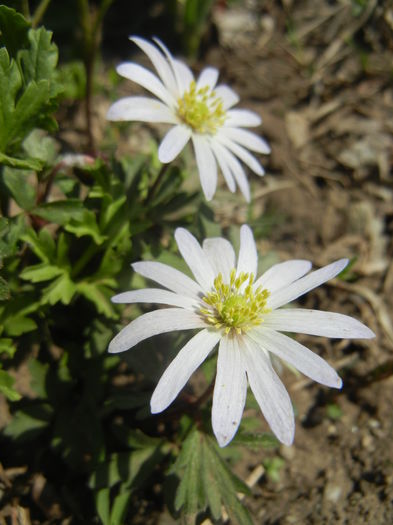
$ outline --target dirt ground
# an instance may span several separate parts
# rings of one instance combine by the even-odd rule
[[[391,444],[393,429],[393,328],[392,324],[393,290],[393,185],[392,166],[393,94],[391,87],[393,35],[393,9],[385,2],[367,1],[360,15],[355,16],[356,2],[283,2],[283,5],[267,1],[262,9],[232,12],[217,18],[223,48],[210,51],[206,61],[220,67],[223,76],[236,87],[244,105],[257,111],[263,118],[262,132],[272,146],[272,154],[266,166],[268,174],[254,192],[254,217],[274,211],[285,219],[269,233],[269,240],[260,242],[260,253],[277,252],[280,258],[307,257],[318,267],[340,257],[357,258],[351,269],[357,279],[333,282],[307,296],[303,303],[307,307],[336,311],[357,317],[373,329],[378,337],[370,341],[329,341],[322,338],[302,338],[309,346],[333,364],[343,378],[344,386],[341,392],[331,391],[286,372],[284,379],[298,413],[294,447],[281,447],[279,455],[285,460],[278,481],[273,481],[261,470],[259,479],[253,486],[254,497],[246,500],[256,523],[265,525],[314,524],[361,524],[382,525],[393,523],[393,451]],[[260,454],[250,454],[240,470],[244,479],[260,466]],[[222,223],[233,221],[232,209],[221,206],[217,211]],[[236,31],[236,23],[247,31]]]
[[[352,315],[367,324],[377,335],[370,341],[338,341],[302,336],[297,338],[329,361],[344,379],[342,391],[332,391],[285,371],[283,377],[297,411],[295,444],[291,447],[282,447],[277,451],[247,452],[236,470],[243,479],[249,478],[254,496],[244,499],[257,525],[367,525],[385,525],[393,523],[393,376],[393,238],[393,134],[393,92],[391,88],[393,45],[393,5],[389,2],[365,1],[289,0],[234,3],[230,9],[216,8],[214,16],[214,36],[198,66],[209,64],[220,68],[220,78],[234,87],[241,97],[241,106],[258,112],[263,118],[261,133],[272,147],[272,154],[262,160],[267,173],[263,180],[253,178],[253,218],[271,217],[278,222],[259,244],[260,254],[274,254],[278,259],[307,258],[319,267],[341,257],[353,258],[352,279],[332,282],[308,295],[302,302],[303,306]],[[212,203],[221,226],[245,222],[246,208],[239,200],[221,199]],[[276,455],[283,459],[278,479],[273,480],[260,461]],[[158,515],[155,523],[162,525],[174,523],[167,513]],[[97,105],[98,129],[103,129],[105,110]]]

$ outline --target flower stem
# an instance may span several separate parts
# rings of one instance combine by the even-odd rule
[[[160,185],[165,174],[169,166],[169,164],[163,164],[154,182],[150,188],[145,199],[144,203],[145,205],[149,203],[154,196],[156,192],[156,191]]]
[[[41,0],[40,4],[37,7],[32,18],[32,19],[31,23],[33,28],[37,27],[45,13],[49,5],[51,0]]]

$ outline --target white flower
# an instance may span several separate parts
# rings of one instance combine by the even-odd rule
[[[157,72],[158,76],[147,69],[135,63],[121,63],[116,70],[120,75],[139,84],[152,93],[158,99],[136,96],[123,98],[113,104],[108,110],[107,119],[115,121],[135,121],[167,123],[173,125],[161,143],[158,153],[161,162],[168,163],[175,159],[191,138],[193,145],[202,188],[207,200],[213,199],[217,183],[217,162],[230,190],[234,192],[237,184],[248,202],[250,197],[249,185],[243,168],[238,159],[242,160],[255,174],[264,175],[264,170],[257,160],[248,150],[268,155],[270,149],[266,142],[255,134],[242,128],[261,125],[261,119],[256,113],[242,109],[231,109],[239,100],[237,94],[226,85],[216,85],[219,73],[217,69],[210,67],[203,70],[196,81],[188,66],[173,57],[161,41],[155,39],[158,48],[144,39],[137,37],[129,38],[144,51],[151,61]]]
[[[244,224],[240,233],[240,246],[237,264],[234,249],[228,241],[222,238],[207,238],[201,247],[195,238],[186,229],[178,228],[175,233],[178,248],[194,276],[195,281],[172,267],[156,262],[138,262],[132,265],[137,273],[162,285],[167,289],[150,288],[122,293],[112,298],[115,303],[158,303],[172,306],[144,314],[125,327],[110,343],[109,351],[115,353],[125,351],[150,336],[175,330],[201,329],[181,350],[162,375],[151,399],[151,412],[157,413],[167,409],[191,376],[219,342],[217,367],[212,410],[212,426],[220,447],[227,445],[234,436],[240,423],[246,399],[247,381],[269,425],[280,441],[287,445],[292,443],[294,436],[294,415],[289,395],[271,364],[271,355],[277,356],[317,382],[330,387],[341,388],[342,381],[333,368],[320,357],[301,344],[280,332],[302,333],[335,338],[373,338],[375,333],[354,318],[342,314],[298,308],[282,309],[281,307],[339,274],[348,263],[348,259],[342,259],[310,273],[311,263],[305,260],[291,260],[274,265],[256,280],[257,252],[251,229]]]

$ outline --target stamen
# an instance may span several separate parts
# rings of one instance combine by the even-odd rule
[[[215,134],[218,128],[224,124],[226,115],[221,98],[212,90],[207,86],[197,89],[195,81],[191,82],[189,90],[184,93],[182,98],[178,99],[177,115],[181,120],[195,131],[204,134]]]
[[[212,290],[203,297],[203,301],[207,307],[200,308],[200,312],[208,323],[213,325],[216,329],[223,329],[227,335],[232,331],[238,334],[245,332],[251,328],[257,326],[263,322],[263,316],[270,310],[265,307],[270,293],[269,291],[260,287],[253,289],[254,275],[251,273],[240,272],[237,276],[236,269],[232,269],[230,274],[229,283],[227,284],[223,282],[223,277],[220,272],[214,280],[214,286]]]

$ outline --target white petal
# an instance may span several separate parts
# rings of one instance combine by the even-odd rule
[[[226,116],[225,125],[236,127],[254,127],[258,126],[262,124],[262,120],[260,116],[256,113],[248,110],[240,109],[233,109],[227,111]]]
[[[115,303],[131,304],[134,303],[154,303],[180,307],[193,310],[199,305],[198,301],[189,297],[183,296],[166,290],[149,288],[125,292],[115,295],[111,300]]]
[[[257,272],[258,258],[256,246],[253,235],[252,230],[246,225],[242,225],[240,232],[240,245],[237,268],[237,273],[243,272],[248,273],[252,273],[255,277]]]
[[[217,82],[218,76],[219,76],[219,72],[216,68],[210,67],[206,67],[208,68],[203,69],[200,75],[199,76],[197,83],[197,89],[204,88],[202,87],[208,86],[213,90]]]
[[[154,38],[154,41],[157,43],[164,53],[172,69],[178,88],[180,95],[182,95],[186,89],[190,86],[187,83],[188,78],[183,77],[184,70],[178,66],[178,61],[172,55],[168,49],[159,38]]]
[[[194,80],[194,76],[190,68],[184,63],[179,60],[175,59],[173,60],[174,66],[178,72],[178,78],[181,79],[181,83],[180,88],[181,88],[180,95],[181,97],[184,93],[184,92],[189,90],[191,84]]]
[[[152,311],[142,315],[130,323],[120,331],[110,343],[108,350],[111,353],[117,353],[122,352],[131,348],[143,340],[159,334],[179,330],[202,328],[206,327],[206,323],[196,313],[180,308],[171,308]]]
[[[203,191],[207,200],[211,200],[216,190],[217,180],[217,164],[211,148],[207,140],[201,136],[193,135],[192,137],[198,170]]]
[[[129,39],[141,48],[141,50],[148,56],[155,68],[162,81],[166,87],[172,94],[176,99],[180,96],[180,93],[178,92],[176,82],[172,71],[170,66],[165,58],[157,48],[145,39],[138,37],[134,36]]]
[[[232,152],[235,155],[239,158],[256,174],[261,176],[265,173],[263,168],[254,156],[252,155],[243,147],[231,140],[219,131],[216,135],[216,139]]]
[[[245,404],[247,392],[247,380],[242,358],[242,350],[237,339],[233,337],[224,337],[221,341],[218,354],[217,367],[217,372],[214,389],[212,411],[212,427],[220,447],[226,446],[233,438],[240,424]]]
[[[266,328],[264,324],[263,326],[249,332],[249,337],[255,340],[259,346],[272,353],[290,364],[307,376],[316,381],[324,385],[335,388],[341,388],[343,382],[334,369],[324,360],[306,347],[294,340],[284,335]]]
[[[224,159],[237,183],[247,202],[250,202],[250,190],[247,178],[243,168],[240,163],[237,159],[227,148],[216,142],[214,142],[214,147],[216,151],[219,151],[219,155]]]
[[[223,134],[229,139],[241,145],[250,150],[255,151],[262,154],[269,154],[271,150],[267,142],[257,135],[249,131],[232,127],[227,127],[226,125],[222,128],[221,133]]]
[[[333,263],[311,273],[302,278],[297,280],[288,286],[272,293],[268,300],[267,305],[268,308],[275,309],[294,300],[304,294],[339,274],[345,267],[348,263],[348,259],[342,259]]]
[[[151,413],[158,413],[164,410],[170,405],[187,382],[192,374],[202,363],[220,339],[221,335],[219,332],[210,330],[202,330],[191,339],[180,351],[165,371],[158,383],[153,393],[151,400]]]
[[[231,170],[226,160],[224,155],[221,154],[221,149],[224,148],[213,140],[211,142],[211,147],[216,158],[224,178],[227,184],[230,191],[235,193],[236,187],[235,181]]]
[[[144,277],[154,281],[168,289],[178,294],[188,296],[196,299],[202,296],[203,292],[199,285],[188,276],[172,267],[162,263],[153,261],[142,261],[131,264],[133,270]]]
[[[164,163],[168,163],[174,160],[179,154],[183,149],[191,137],[191,133],[190,129],[185,126],[181,125],[177,125],[169,130],[162,141],[159,147],[158,154],[159,160]]]
[[[183,228],[177,228],[175,232],[175,238],[180,252],[198,282],[205,291],[210,291],[215,277],[213,269],[210,264],[208,259],[199,244],[193,235]]]
[[[106,118],[113,121],[131,121],[154,122],[168,123],[171,124],[178,123],[173,111],[168,106],[157,100],[144,97],[127,97],[119,100],[109,107]]]
[[[176,101],[172,95],[162,83],[157,76],[147,69],[137,64],[131,63],[122,63],[116,68],[118,73],[122,76],[137,83],[155,95],[165,103],[172,108],[176,106]]]
[[[256,399],[265,417],[273,432],[282,443],[289,445],[293,443],[295,425],[292,405],[287,391],[271,365],[270,360],[263,349],[258,346],[253,340],[246,336],[244,339],[245,344],[244,353],[244,357],[249,384]]]
[[[254,288],[260,287],[268,289],[271,293],[287,286],[296,280],[302,277],[309,272],[312,266],[311,262],[304,260],[291,260],[276,264],[275,264],[265,272],[262,275],[254,284]]]
[[[235,268],[236,259],[234,250],[230,242],[222,238],[209,238],[203,241],[203,249],[214,271],[215,275],[222,274],[225,282],[229,282],[231,269]]]
[[[220,85],[214,89],[215,93],[221,99],[223,103],[223,107],[225,110],[228,109],[233,106],[239,102],[239,96],[229,87],[225,85]]]
[[[264,320],[263,327],[267,327],[276,330],[288,332],[302,333],[312,335],[334,338],[363,338],[367,339],[375,337],[375,334],[365,325],[352,317],[342,314],[308,309],[290,308],[288,309],[280,309],[269,313]]]

